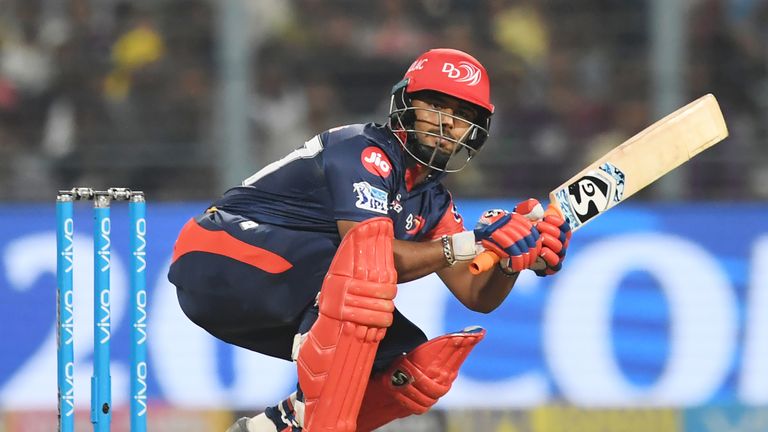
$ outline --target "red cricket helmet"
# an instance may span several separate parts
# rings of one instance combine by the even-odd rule
[[[494,111],[494,106],[490,101],[490,82],[485,68],[472,56],[464,52],[453,49],[442,48],[429,50],[414,61],[406,72],[404,79],[408,80],[405,89],[406,93],[413,93],[424,90],[431,90],[446,94],[471,103],[484,109],[491,115]]]
[[[475,58],[464,52],[453,49],[442,48],[429,50],[416,59],[407,70],[402,80],[393,87],[390,111],[390,127],[408,154],[422,164],[438,171],[453,172],[462,170],[481,148],[487,139],[490,126],[490,118],[496,108],[490,101],[490,82],[485,69]],[[479,113],[464,137],[456,141],[441,132],[438,138],[456,143],[453,152],[449,155],[441,154],[436,147],[430,147],[420,143],[414,126],[415,114],[412,104],[412,95],[425,91],[438,92],[467,102],[478,108]],[[454,157],[465,151],[466,157]]]

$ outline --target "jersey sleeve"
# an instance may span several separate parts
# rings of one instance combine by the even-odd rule
[[[422,239],[428,241],[438,239],[444,235],[450,235],[465,231],[463,220],[450,194],[446,190],[444,197],[447,198],[439,208],[442,210],[442,214],[434,227],[425,234]]]
[[[389,210],[394,188],[394,167],[384,151],[361,136],[352,136],[328,148],[324,163],[324,172],[331,198],[333,217],[337,220],[361,221],[375,217],[389,216]]]

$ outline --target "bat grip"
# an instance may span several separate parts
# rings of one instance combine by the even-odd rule
[[[469,266],[469,270],[471,274],[476,275],[482,273],[491,269],[494,265],[498,263],[500,259],[497,254],[487,250],[482,252],[477,256],[472,261]]]

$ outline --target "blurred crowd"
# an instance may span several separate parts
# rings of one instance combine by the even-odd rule
[[[454,47],[471,53],[488,67],[496,111],[488,144],[467,171],[450,177],[450,186],[459,197],[542,196],[589,162],[657,119],[652,99],[650,1],[602,0],[289,0],[243,0],[248,28],[243,31],[249,48],[249,154],[254,162],[253,172],[297,147],[316,132],[350,122],[386,121],[390,89],[417,55],[430,47]],[[221,192],[219,181],[218,91],[222,83],[219,16],[222,5],[214,0],[0,0],[0,198],[7,200],[51,200],[56,189],[78,185],[99,187],[129,185],[161,200],[209,199]],[[686,2],[684,93],[686,101],[710,92],[718,97],[732,133],[726,144],[704,153],[689,164],[672,199],[768,199],[768,10],[768,0],[692,0]]]

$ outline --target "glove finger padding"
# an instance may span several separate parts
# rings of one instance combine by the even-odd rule
[[[511,213],[501,210],[490,210],[485,213],[478,223],[474,231],[477,240],[481,242],[484,248],[492,251],[502,258],[510,257],[510,270],[517,272],[530,267],[534,262],[540,251],[541,241],[539,232],[529,219],[517,213]]]
[[[548,232],[541,232],[542,246],[551,249],[554,253],[558,254],[562,251],[564,246],[557,236],[553,235]],[[536,228],[541,231],[541,226]]]
[[[565,219],[558,214],[549,213],[543,218],[542,222],[549,224],[558,228],[560,233],[563,237],[561,239],[564,243],[570,239],[572,235],[571,227]]]
[[[546,268],[535,271],[538,276],[544,276],[553,274],[559,271],[562,267],[562,263],[565,257],[569,243],[572,234],[570,226],[561,216],[549,214],[537,224],[537,228],[541,233],[541,237],[542,247],[539,256],[546,262]]]
[[[548,268],[553,268],[555,267],[560,268],[562,264],[562,257],[557,253],[548,247],[544,246],[541,251],[539,255],[545,262]]]
[[[517,213],[523,216],[528,220],[533,222],[537,222],[541,220],[544,216],[544,211],[539,201],[533,198],[530,198],[517,204],[513,210],[514,213]]]

